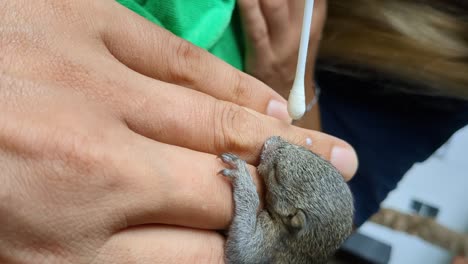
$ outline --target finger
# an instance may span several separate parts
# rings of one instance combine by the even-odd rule
[[[318,46],[318,42],[321,37],[321,36],[324,26],[326,20],[327,6],[327,1],[325,0],[316,0],[314,6],[314,10],[312,23],[311,30],[311,40],[310,45]],[[302,2],[302,10],[304,7],[304,1],[299,1],[297,2]]]
[[[93,263],[111,263],[115,264],[140,263],[160,263],[169,264],[188,263],[219,264],[224,263],[224,238],[216,232],[168,226],[144,226],[125,230],[113,235],[99,251],[99,255],[94,259]]]
[[[229,101],[284,120],[290,120],[287,112],[286,101],[278,94],[263,83],[245,73],[239,71],[207,52],[179,38],[119,5],[114,3],[115,9],[109,16],[113,17],[118,16],[122,18],[117,20],[113,19],[113,23],[108,23],[102,34],[103,39],[110,52],[121,62],[130,68],[142,74],[155,79],[184,86],[210,95],[218,99]]]
[[[455,257],[452,262],[454,264],[468,264],[468,259],[464,258],[465,257],[461,257],[457,256],[459,257]]]
[[[216,155],[226,152],[233,152],[239,155],[251,164],[257,164],[262,147],[266,139],[274,135],[281,136],[292,143],[304,146],[321,155],[337,167],[346,178],[350,178],[354,173],[357,167],[357,157],[351,146],[345,142],[329,135],[292,126],[284,122],[234,104],[229,102],[221,101],[201,93],[185,88],[151,79],[136,73],[122,71],[123,80],[129,88],[127,92],[128,97],[120,102],[122,116],[130,128],[139,134],[158,141]],[[313,142],[309,146],[307,142]]]
[[[327,1],[325,0],[315,0],[314,3],[313,17],[311,27],[311,36],[312,42],[320,37],[326,17]],[[292,1],[290,0],[289,3],[289,11],[290,15],[291,23],[295,25],[302,25],[303,18],[305,5],[305,0]],[[317,45],[315,42],[313,45]]]
[[[289,10],[288,8],[289,13],[289,17],[290,17],[292,21],[302,21],[303,15],[304,14],[305,0],[289,0]],[[316,0],[315,3],[313,4],[317,5],[316,1],[317,2],[323,0]]]
[[[137,157],[132,163],[118,162],[121,173],[126,178],[128,183],[121,196],[112,200],[118,201],[120,211],[125,212],[127,226],[133,226],[156,223],[176,225],[197,228],[218,230],[227,228],[232,218],[233,207],[231,183],[224,176],[217,174],[226,166],[214,155],[198,152],[187,149],[156,142],[138,135],[135,135],[130,142],[121,155],[123,161],[128,157]],[[261,198],[263,193],[261,179],[256,172],[255,166],[248,166]]]
[[[258,57],[269,56],[268,51],[270,51],[272,47],[271,48],[270,42],[269,29],[264,17],[259,0],[239,0],[237,1],[241,17],[241,21],[245,36],[248,44],[252,46],[252,49],[256,51]]]
[[[288,31],[293,29],[289,28],[291,27],[289,15],[289,0],[260,0],[261,4],[262,12],[267,24],[268,28],[269,35],[273,43],[281,41],[284,37],[288,36]],[[296,1],[302,1],[300,0],[293,0]]]
[[[346,181],[349,181],[353,177],[357,170],[358,166],[358,158],[356,153],[352,146],[350,146],[347,142],[332,136],[316,131],[309,130],[294,126],[289,127],[290,131],[283,131],[283,133],[278,133],[278,135],[284,138],[291,143],[305,147],[329,161],[338,169]],[[248,109],[244,109],[254,116],[262,117],[261,114],[252,111]],[[272,130],[276,129],[280,130],[282,128],[273,127]]]

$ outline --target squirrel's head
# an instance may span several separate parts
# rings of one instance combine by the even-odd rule
[[[348,186],[339,172],[328,162],[306,148],[288,143],[279,137],[272,137],[265,142],[258,171],[264,178],[266,187],[265,208],[276,223],[280,224],[283,240],[294,244],[295,250],[312,257],[320,257],[327,256],[333,253],[351,233],[352,229],[354,207],[352,195]],[[308,241],[305,246],[303,241]]]

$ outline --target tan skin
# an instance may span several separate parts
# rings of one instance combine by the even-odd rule
[[[246,41],[246,71],[252,75],[263,81],[285,98],[287,99],[294,80],[304,8],[304,1],[272,0],[238,0]],[[323,27],[326,17],[326,0],[317,0],[315,3],[309,47],[309,54],[306,81],[306,94],[308,103],[314,97],[313,76],[313,70]],[[298,126],[316,130],[320,130],[319,106],[317,105],[300,120],[294,123]]]
[[[468,264],[468,258],[463,257],[461,256],[457,256],[459,257],[456,257],[452,260],[452,264]]]
[[[302,23],[304,1],[282,0],[238,0],[246,41],[246,54],[245,67],[247,72],[269,85],[284,98],[288,98],[294,80]],[[327,0],[315,0],[314,13],[310,37],[306,76],[306,100],[308,104],[315,97],[315,88],[313,82],[313,74],[320,40],[326,18]],[[316,104],[302,119],[294,122],[295,126],[311,129],[317,131],[321,131],[319,104]],[[332,159],[334,166],[347,168],[346,174],[354,174],[357,167],[349,167],[339,159]]]
[[[295,143],[304,145],[308,137],[314,142],[309,148],[330,160],[333,149],[337,147],[348,154],[335,161],[347,180],[354,174],[358,162],[353,150],[345,141],[317,132],[288,125],[283,99],[265,84],[237,70],[147,21],[111,0],[60,0],[0,1],[0,172],[0,263],[222,263],[224,239],[216,230],[228,228],[232,213],[232,196],[230,183],[216,173],[223,167],[215,155],[230,151],[246,159],[257,182],[255,167],[264,140],[272,135],[279,135]],[[279,102],[283,107],[270,108],[272,100]]]
[[[304,1],[270,0],[237,0],[244,20],[242,20],[247,44],[246,61],[246,71],[267,84],[285,98],[288,98],[294,79],[300,33],[303,11]],[[306,80],[306,94],[309,102],[314,97],[313,76],[313,69],[319,43],[326,16],[327,0],[316,0],[310,41],[308,65]],[[317,105],[300,120],[294,123],[298,126],[315,130],[320,130],[319,104]],[[468,258],[457,256],[452,260],[452,264],[468,264]]]

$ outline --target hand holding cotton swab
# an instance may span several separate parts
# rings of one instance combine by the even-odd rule
[[[289,114],[292,119],[297,120],[301,118],[305,113],[306,109],[305,96],[305,74],[307,57],[309,40],[310,37],[311,25],[313,14],[314,0],[306,0],[304,14],[301,37],[295,78],[292,89],[291,89],[288,101],[288,110]]]

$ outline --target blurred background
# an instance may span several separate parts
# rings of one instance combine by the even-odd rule
[[[396,189],[389,194],[382,204],[382,207],[395,209],[403,213],[418,214],[427,217],[431,217],[438,223],[454,231],[468,235],[468,126],[455,133],[440,149],[424,162],[415,164],[405,175]],[[394,264],[417,263],[432,264],[451,263],[454,256],[447,250],[425,241],[418,237],[394,230],[372,222],[368,221],[359,228],[357,236],[364,235],[358,239],[352,241],[355,243],[349,243],[338,263],[387,263]]]

